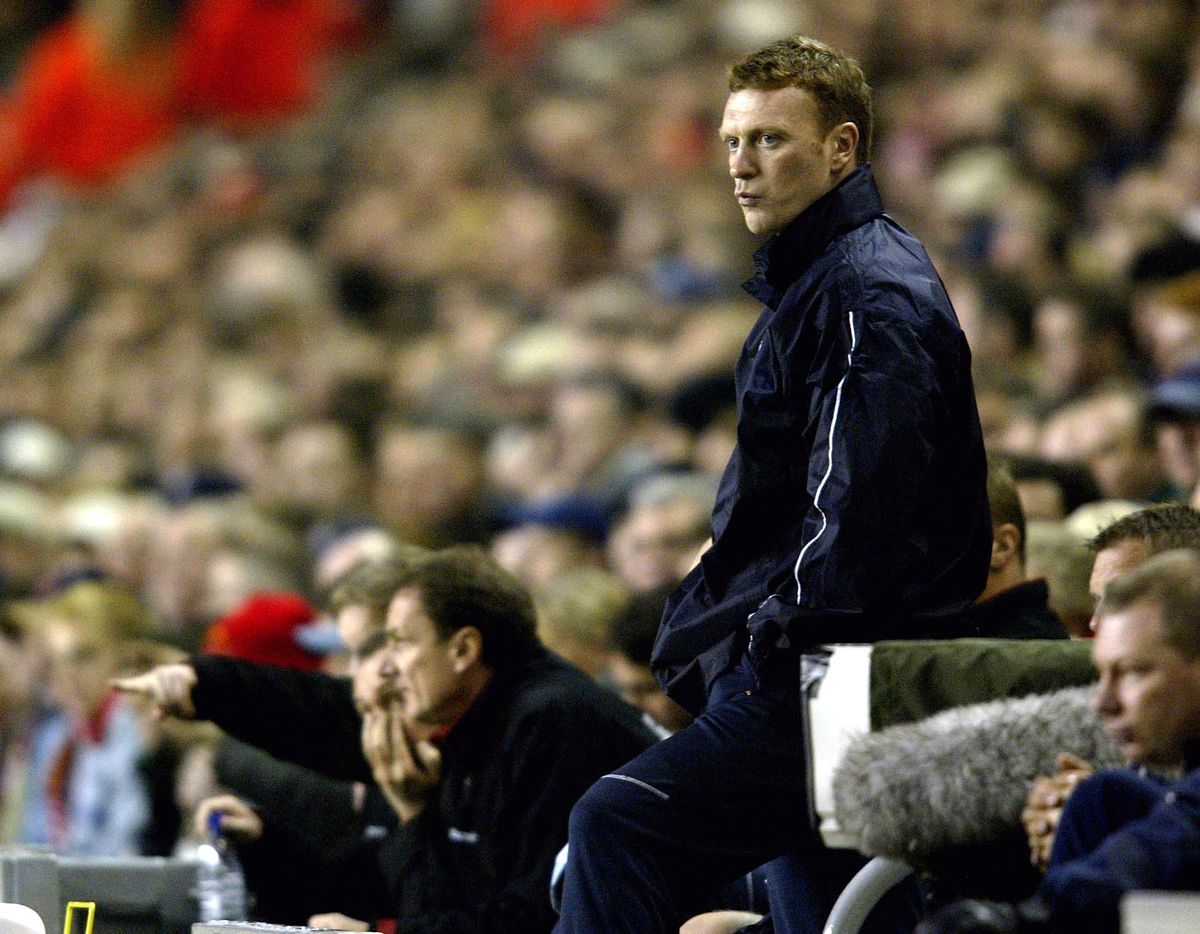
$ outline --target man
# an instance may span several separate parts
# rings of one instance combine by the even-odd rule
[[[1026,523],[1015,482],[1003,464],[990,462],[987,475],[987,493],[990,506],[993,539],[987,580],[983,591],[965,618],[974,635],[989,638],[1059,639],[1068,637],[1064,627],[1048,604],[1049,591],[1046,579],[1027,580],[1025,561]]]
[[[794,903],[772,913],[801,929],[818,930],[837,887],[825,876],[832,859],[818,844],[807,815],[798,673],[800,650],[822,642],[966,634],[960,616],[982,590],[991,544],[981,434],[971,386],[969,351],[939,278],[919,243],[884,215],[867,160],[871,137],[871,93],[857,64],[818,41],[798,37],[774,43],[733,65],[721,130],[737,201],[751,232],[771,236],[755,256],[757,273],[746,288],[766,306],[747,340],[737,367],[738,443],[720,484],[712,523],[713,543],[670,600],[655,647],[654,668],[669,695],[700,718],[593,788],[574,809],[560,931],[673,931],[716,887],[759,864],[788,853],[773,891]]]
[[[921,862],[936,859],[950,870],[941,887],[975,883],[968,868],[992,887],[1001,873],[1016,886],[1029,884],[1024,891],[1012,888],[1014,898],[1031,891],[1039,876],[1007,862],[1008,838],[1014,836],[1013,855],[1027,839],[1034,863],[1042,864],[1049,854],[1061,807],[1071,789],[1095,769],[1075,757],[1106,765],[1124,762],[1121,752],[1105,733],[1099,719],[1088,713],[1092,685],[1065,688],[1048,693],[1028,694],[1027,680],[1016,696],[947,710],[925,719],[866,734],[855,741],[842,758],[834,778],[838,824],[865,852]],[[1095,536],[1100,548],[1091,586],[1101,592],[1114,577],[1165,551],[1181,547],[1200,549],[1200,513],[1180,504],[1147,508],[1118,519]],[[985,873],[963,860],[965,848],[980,844],[1003,844],[1005,849],[984,854],[991,862]],[[1064,653],[1070,646],[1056,646],[1056,681],[1076,666]],[[1063,771],[1051,777],[1035,779],[1059,754]],[[1027,650],[1036,654],[1039,667],[1049,647],[1035,643]],[[1127,565],[1112,559],[1123,552],[1131,557]],[[1022,834],[1017,825],[1019,815],[1026,825]]]
[[[1108,524],[1088,544],[1095,557],[1088,586],[1098,609],[1108,584],[1122,574],[1140,566],[1151,557],[1178,548],[1200,549],[1200,512],[1181,504],[1167,504],[1138,510]],[[1022,817],[1029,843],[1032,862],[1044,866],[1050,857],[1063,807],[1077,785],[1094,771],[1089,763],[1067,753],[1059,753],[1057,773],[1037,779],[1031,788]],[[1094,614],[1090,624],[1091,631],[1096,632],[1099,623],[1098,616]]]
[[[148,676],[125,687],[145,689],[163,707],[211,718],[252,743],[336,777],[375,780],[394,808],[400,826],[379,845],[378,863],[398,932],[546,931],[554,920],[548,893],[553,858],[565,841],[569,806],[591,782],[654,742],[635,711],[548,652],[536,640],[533,601],[523,587],[476,548],[452,548],[413,563],[402,575],[390,604],[384,632],[364,645],[353,685],[311,673],[277,671],[265,682],[262,667],[227,659],[195,658],[193,681]]]
[[[198,836],[205,836],[210,813],[219,812],[225,832],[237,842],[248,884],[255,895],[255,919],[282,924],[324,921],[313,926],[337,927],[346,916],[319,915],[333,907],[352,913],[377,901],[371,886],[359,887],[363,864],[372,868],[378,837],[395,827],[396,818],[378,790],[358,782],[331,779],[225,736],[218,746],[215,763],[217,779],[229,792],[201,802],[194,821]],[[392,542],[389,558],[362,561],[343,572],[328,598],[351,674],[360,664],[362,647],[383,629],[388,605],[408,564],[421,559],[427,552],[416,546]],[[306,876],[311,882],[298,890],[294,879]],[[347,866],[359,867],[356,872],[334,871]]]
[[[1177,548],[1200,548],[1200,511],[1182,504],[1167,504],[1145,508],[1131,513],[1107,525],[1088,543],[1095,556],[1089,583],[1089,590],[1098,607],[1107,584],[1118,575],[1141,564],[1149,557]],[[1098,620],[1094,615],[1090,625],[1092,632],[1096,631]]]
[[[927,932],[1000,931],[1116,932],[1119,928],[1119,902],[1124,893],[1136,890],[1200,890],[1200,553],[1181,550],[1160,554],[1108,584],[1099,611],[1093,658],[1100,676],[1092,702],[1106,729],[1131,761],[1159,767],[1185,764],[1183,778],[1169,786],[1125,770],[1101,772],[1081,783],[1066,806],[1046,877],[1034,898],[1017,906],[958,902],[935,914],[920,929]]]
[[[708,519],[712,511],[716,489],[715,482],[704,474],[664,473],[651,476],[639,482],[629,495],[628,506],[609,537],[607,549],[610,563],[619,577],[636,593],[645,594],[669,584],[673,589],[687,572],[710,536]]]
[[[650,666],[651,651],[664,605],[672,588],[661,588],[635,596],[614,626],[611,639],[612,647],[606,674],[609,681],[626,702],[639,709],[654,725],[654,729],[668,735],[688,725],[694,717],[665,694],[652,673]]]
[[[1134,389],[1113,389],[1100,391],[1065,405],[1047,419],[1040,441],[1040,453],[1050,461],[1085,464],[1091,472],[1103,498],[1116,500],[1153,501],[1168,498],[1172,491],[1167,488],[1152,434],[1144,423],[1142,398]]]

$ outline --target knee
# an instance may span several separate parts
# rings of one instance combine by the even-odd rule
[[[572,807],[569,820],[569,833],[571,839],[593,838],[599,833],[604,832],[611,822],[610,818],[615,814],[614,808],[619,806],[615,792],[610,786],[616,783],[609,779],[603,778],[596,781]]]
[[[661,793],[641,782],[616,775],[608,775],[596,781],[572,807],[569,823],[570,839],[623,836],[623,832],[652,819],[652,811],[665,800]]]

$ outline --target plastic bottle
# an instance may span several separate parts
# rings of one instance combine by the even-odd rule
[[[221,830],[221,813],[215,812],[209,815],[208,828],[208,841],[200,846],[197,851],[198,866],[196,893],[199,907],[198,916],[199,921],[206,922],[221,920],[238,921],[246,920],[247,913],[245,880],[240,863],[232,846]]]

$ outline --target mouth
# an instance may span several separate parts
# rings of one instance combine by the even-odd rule
[[[736,199],[741,206],[746,207],[757,205],[761,200],[761,196],[744,193],[736,193]]]

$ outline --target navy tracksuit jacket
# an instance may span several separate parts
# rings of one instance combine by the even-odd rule
[[[755,256],[757,272],[745,288],[766,305],[744,346],[736,371],[738,441],[721,481],[712,523],[713,545],[669,601],[654,651],[653,669],[669,695],[694,712],[703,708],[711,682],[749,648],[756,662],[780,648],[802,649],[820,643],[969,635],[959,617],[983,589],[990,557],[991,525],[985,487],[986,463],[970,371],[970,351],[943,286],[921,244],[884,214],[869,165],[862,167],[765,243]]]

